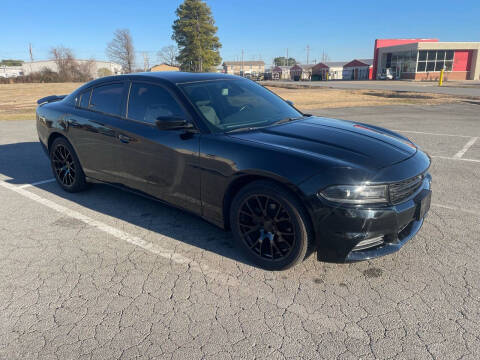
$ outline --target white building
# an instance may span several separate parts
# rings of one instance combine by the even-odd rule
[[[225,61],[223,64],[224,73],[228,74],[243,75],[250,74],[252,75],[263,74],[265,70],[265,65],[264,61]]]
[[[99,69],[105,68],[109,70],[112,74],[117,75],[122,73],[122,69],[121,65],[113,62],[107,61],[89,60],[84,60],[78,59],[75,61],[81,65],[87,63],[91,61],[91,74],[92,78],[99,78]],[[38,72],[45,68],[47,68],[55,72],[58,72],[58,67],[54,60],[42,60],[38,61],[28,62],[23,63],[22,67],[23,75],[28,75],[33,72]]]
[[[20,76],[24,75],[23,74],[23,70],[21,66],[7,66],[1,65],[0,68],[0,78],[12,78]]]

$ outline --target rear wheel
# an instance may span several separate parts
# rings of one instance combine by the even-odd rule
[[[283,270],[293,266],[300,262],[306,257],[311,234],[308,217],[303,207],[296,197],[281,186],[269,181],[256,181],[241,189],[234,199],[230,211],[230,222],[233,234],[239,246],[250,260],[262,268],[270,270]]]
[[[52,169],[55,177],[59,185],[67,192],[78,192],[84,190],[87,186],[87,182],[79,161],[71,144],[63,137],[60,137],[54,140],[50,148],[50,157]]]

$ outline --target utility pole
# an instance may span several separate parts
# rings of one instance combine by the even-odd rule
[[[29,45],[29,51],[30,61],[33,62],[33,55],[32,46],[30,42]]]
[[[286,66],[290,65],[288,64],[289,60],[288,55],[288,47],[286,50],[286,61],[285,66]]]
[[[242,49],[241,54],[241,76],[244,76],[244,49]]]
[[[147,52],[142,52],[142,54],[144,61],[144,71],[147,71],[150,67],[149,60],[149,56]]]
[[[309,64],[309,54],[310,48],[308,44],[307,44],[306,48],[307,56],[307,60],[306,64]]]

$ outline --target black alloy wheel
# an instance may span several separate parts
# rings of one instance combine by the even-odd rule
[[[238,216],[238,222],[242,237],[248,247],[260,257],[271,260],[281,259],[289,255],[293,248],[295,241],[295,232],[291,217],[283,205],[273,198],[264,194],[254,194],[245,199],[242,204]]]
[[[87,185],[83,171],[73,148],[65,138],[60,137],[60,138],[55,139],[50,149],[50,156],[52,169],[58,184],[65,190],[69,192],[77,192],[85,189]]]
[[[62,143],[56,146],[53,152],[52,160],[54,166],[54,170],[57,176],[57,179],[65,186],[71,186],[74,182],[76,174],[75,164],[71,153]]]
[[[233,202],[231,210],[230,221],[233,233],[239,245],[251,260],[262,268],[273,270],[284,270],[303,260],[306,256],[311,232],[307,215],[303,207],[295,196],[281,186],[269,181],[257,181],[248,185],[239,192]]]

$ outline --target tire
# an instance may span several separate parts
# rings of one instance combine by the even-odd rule
[[[85,175],[77,156],[73,148],[66,138],[60,137],[54,140],[50,148],[50,160],[53,173],[58,183],[62,188],[64,190],[71,193],[79,192],[85,190],[88,186]]]
[[[273,182],[260,180],[250,183],[240,190],[233,200],[230,210],[230,222],[233,236],[238,246],[248,259],[261,268],[268,270],[285,270],[303,261],[308,255],[313,232],[312,232],[308,215],[299,200],[285,188]]]

